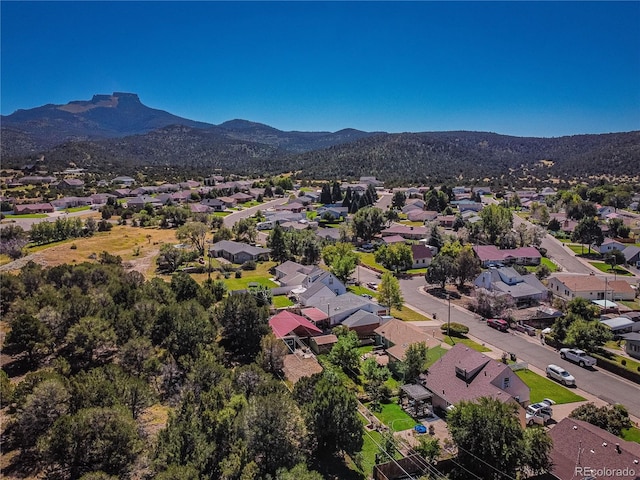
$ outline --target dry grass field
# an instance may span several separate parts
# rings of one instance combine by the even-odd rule
[[[73,239],[58,243],[52,246],[43,246],[30,249],[29,253],[37,253],[35,261],[45,266],[53,266],[65,263],[75,264],[93,260],[89,258],[93,254],[98,255],[104,251],[121,257],[125,265],[144,274],[148,278],[155,276],[155,261],[159,253],[160,246],[164,243],[178,243],[173,230],[154,228],[143,228],[127,226],[114,226],[110,232],[98,232],[93,237]]]

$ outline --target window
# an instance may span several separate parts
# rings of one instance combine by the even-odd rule
[[[510,377],[504,377],[503,384],[503,388],[505,389],[509,388],[510,384]]]

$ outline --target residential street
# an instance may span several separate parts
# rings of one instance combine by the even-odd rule
[[[506,352],[515,352],[518,358],[542,370],[549,364],[553,363],[569,370],[574,377],[579,388],[609,403],[620,403],[626,406],[632,415],[640,418],[640,386],[596,367],[594,370],[586,370],[570,362],[561,359],[556,351],[550,347],[541,345],[537,338],[527,336],[521,333],[501,332],[478,321],[473,313],[452,305],[451,310],[451,321],[467,325],[470,329],[470,334],[481,342],[485,342]],[[419,290],[427,284],[422,276],[399,281],[405,302],[409,306],[431,316],[435,313],[439,322],[447,322],[449,311],[447,300],[440,300]],[[360,282],[379,281],[375,273],[365,268],[359,267]]]

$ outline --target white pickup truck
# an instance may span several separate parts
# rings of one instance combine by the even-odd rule
[[[579,349],[565,348],[560,349],[560,354],[561,358],[571,361],[577,364],[582,367],[592,367],[596,365],[597,361],[596,359],[588,355],[582,350]]]
[[[529,405],[526,409],[526,424],[529,426],[536,424],[543,425],[552,418],[552,410],[551,405],[556,404],[553,400],[546,398],[543,401]]]

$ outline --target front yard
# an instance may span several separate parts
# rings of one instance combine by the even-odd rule
[[[535,373],[530,370],[520,370],[515,373],[530,387],[530,403],[540,402],[545,398],[549,398],[553,400],[558,404],[570,403],[584,401],[585,399],[567,388],[555,382]]]

